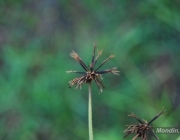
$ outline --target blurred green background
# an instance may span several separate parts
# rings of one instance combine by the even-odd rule
[[[126,116],[132,112],[141,118],[146,120],[150,120],[164,108],[168,111],[166,114],[161,116],[152,124],[155,126],[173,126],[180,127],[180,120],[179,116],[180,108],[180,72],[180,7],[180,0],[138,0],[114,0],[110,1],[106,0],[94,0],[90,1],[70,0],[1,0],[0,3],[0,140],[88,140],[88,118],[87,114],[88,90],[87,85],[84,84],[82,90],[76,90],[75,87],[69,89],[68,81],[80,75],[74,74],[66,74],[66,70],[83,70],[75,60],[69,56],[70,52],[74,49],[88,66],[90,62],[94,42],[96,42],[99,49],[103,49],[103,54],[99,59],[98,64],[111,54],[116,54],[116,57],[107,62],[101,70],[116,67],[121,71],[119,76],[111,74],[103,75],[105,88],[101,95],[95,83],[93,86],[93,114],[94,140],[122,140],[124,135],[123,130],[125,130],[127,124],[135,124],[136,120]],[[179,135],[157,134],[159,138],[164,140],[173,139],[177,140]],[[130,140],[134,136],[130,136],[125,139]]]

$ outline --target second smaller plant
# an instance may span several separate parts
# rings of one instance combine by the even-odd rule
[[[134,138],[131,140],[136,140],[136,138],[140,137],[141,139],[142,140],[147,140],[147,132],[149,132],[158,140],[160,139],[154,134],[153,126],[150,126],[151,123],[155,120],[162,114],[166,111],[164,110],[163,110],[152,119],[148,122],[144,120],[140,119],[134,114],[133,113],[127,116],[129,116],[134,118],[140,123],[138,124],[128,125],[128,128],[125,130],[123,131],[127,134],[123,137],[125,138],[129,135],[134,133],[136,134]]]

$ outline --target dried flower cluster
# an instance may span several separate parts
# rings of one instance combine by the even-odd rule
[[[135,114],[131,113],[133,114],[127,115],[134,118],[136,118],[136,120],[141,124],[129,125],[128,124],[128,128],[124,131],[126,134],[124,137],[124,138],[131,134],[135,133],[136,134],[134,138],[131,140],[137,140],[135,139],[139,137],[140,138],[142,139],[140,140],[147,140],[147,132],[153,133],[151,134],[158,140],[160,139],[154,134],[154,132],[153,127],[149,125],[153,122],[153,121],[157,119],[159,116],[165,112],[165,110],[163,110],[150,121],[149,120],[149,124],[147,121],[139,119],[136,115],[135,117]]]
[[[108,73],[112,73],[116,75],[119,75],[119,72],[116,67],[109,69],[101,71],[98,71],[100,67],[101,67],[110,59],[115,57],[115,55],[111,55],[106,59],[95,69],[95,66],[99,57],[102,53],[102,50],[98,51],[98,53],[96,57],[95,58],[96,49],[96,45],[94,45],[93,53],[92,58],[92,60],[89,67],[89,69],[82,60],[78,55],[78,54],[73,51],[71,52],[70,56],[75,59],[75,60],[79,62],[79,63],[85,71],[86,72],[71,71],[67,71],[67,73],[74,73],[81,74],[83,75],[74,79],[69,82],[70,86],[70,88],[74,85],[76,84],[77,85],[76,88],[80,87],[81,89],[81,85],[84,83],[91,83],[92,81],[96,81],[95,82],[102,93],[102,88],[103,90],[104,86],[100,78],[102,79],[102,74]]]

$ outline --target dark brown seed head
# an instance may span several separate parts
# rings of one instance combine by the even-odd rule
[[[82,66],[85,71],[86,72],[71,71],[67,71],[67,73],[74,73],[81,74],[83,75],[74,79],[69,82],[71,88],[73,85],[77,85],[76,88],[80,87],[81,89],[81,85],[85,83],[92,83],[90,82],[95,81],[96,84],[101,91],[105,87],[100,79],[102,79],[102,74],[108,73],[112,73],[116,75],[119,75],[119,72],[116,67],[109,69],[101,71],[98,71],[98,69],[102,67],[108,60],[115,57],[115,55],[111,55],[106,59],[95,69],[95,66],[97,61],[99,57],[102,53],[102,50],[97,52],[99,53],[97,55],[95,58],[96,49],[96,45],[95,43],[93,51],[92,60],[90,64],[89,69],[78,55],[76,52],[72,51],[69,55],[77,61],[78,61],[81,66]]]
[[[148,131],[151,132],[152,135],[158,140],[160,139],[154,134],[154,131],[152,126],[149,125],[162,114],[166,111],[164,110],[162,110],[159,114],[154,117],[150,122],[149,120],[149,123],[146,121],[140,119],[134,114],[133,113],[127,116],[129,116],[134,118],[140,123],[138,124],[132,125],[128,125],[127,129],[123,131],[125,132],[123,133],[127,133],[126,134],[124,137],[124,138],[131,134],[135,133],[135,135],[133,139],[133,140],[137,140],[135,139],[139,137],[140,138],[142,139],[140,140],[147,140],[147,133]]]

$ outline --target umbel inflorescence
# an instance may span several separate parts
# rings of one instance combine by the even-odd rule
[[[108,73],[112,73],[116,75],[119,75],[119,72],[116,67],[109,69],[104,70],[102,71],[98,71],[108,60],[115,57],[115,55],[111,55],[106,59],[96,68],[95,67],[96,64],[99,57],[102,53],[102,50],[98,51],[98,53],[96,57],[95,58],[96,48],[96,44],[94,44],[92,59],[89,67],[87,67],[80,57],[78,55],[76,52],[72,51],[70,55],[73,58],[77,61],[79,62],[79,63],[85,71],[85,72],[72,71],[67,71],[67,73],[75,73],[83,75],[81,76],[76,78],[70,81],[69,80],[70,88],[74,85],[76,84],[77,85],[76,88],[80,87],[81,89],[81,85],[84,83],[92,83],[90,82],[95,81],[96,84],[102,93],[102,89],[105,87],[100,79],[102,79],[102,74]]]
[[[153,127],[149,125],[153,122],[153,121],[157,119],[159,116],[165,112],[165,110],[163,110],[151,120],[148,122],[144,120],[139,119],[136,115],[135,117],[135,114],[131,113],[133,114],[127,115],[134,118],[139,122],[139,124],[129,125],[128,124],[128,128],[124,131],[126,134],[124,137],[124,138],[131,134],[135,133],[135,138],[134,136],[133,140],[137,140],[135,139],[139,137],[140,138],[142,139],[140,140],[147,140],[147,132],[149,132],[158,140],[160,139],[154,134],[154,132]]]

